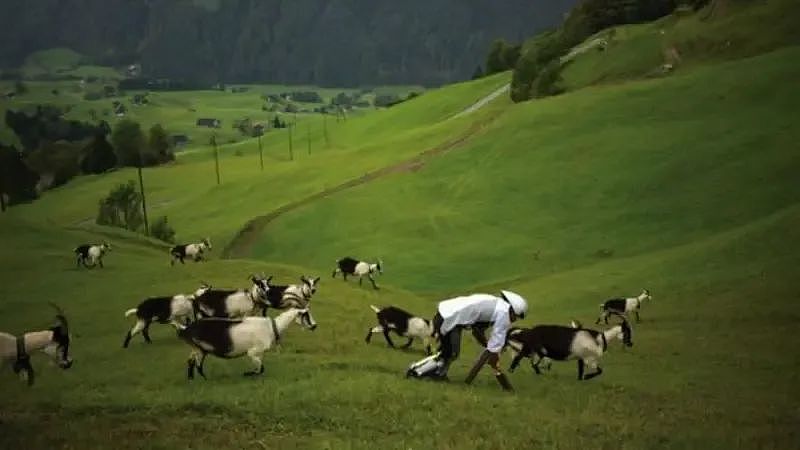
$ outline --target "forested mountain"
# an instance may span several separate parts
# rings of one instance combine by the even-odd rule
[[[498,37],[516,41],[558,24],[576,0],[152,0],[0,0],[0,66],[7,68],[19,66],[32,51],[56,47],[67,47],[86,55],[94,64],[124,64],[141,61],[145,76],[193,79],[197,81],[300,83],[331,85],[349,85],[403,83],[439,84],[467,78],[484,59],[491,42]]]

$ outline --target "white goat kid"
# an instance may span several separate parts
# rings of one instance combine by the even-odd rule
[[[639,311],[643,301],[652,299],[649,290],[643,289],[642,293],[636,297],[609,299],[600,305],[600,314],[595,323],[596,325],[603,319],[607,325],[608,323],[608,315],[614,313],[628,316],[630,312],[634,312],[637,322],[640,322]]]
[[[288,327],[295,322],[312,331],[317,326],[308,309],[291,308],[273,319],[269,317],[247,317],[238,320],[215,318],[199,320],[178,331],[178,336],[193,348],[188,359],[187,374],[188,379],[194,379],[194,369],[205,379],[204,368],[205,357],[209,354],[225,359],[232,359],[247,355],[254,364],[254,370],[245,372],[246,377],[263,374],[264,368],[262,359],[263,353],[272,348],[280,341]]]
[[[196,262],[204,259],[204,254],[207,250],[211,251],[212,247],[208,238],[207,238],[198,243],[182,244],[174,246],[170,249],[171,261],[171,265],[174,265],[177,259],[184,265],[184,259],[189,258]]]
[[[346,282],[348,275],[357,276],[359,277],[359,285],[362,285],[363,280],[363,276],[367,276],[371,283],[374,289],[379,289],[378,288],[373,277],[374,274],[382,274],[383,263],[380,259],[375,263],[371,263],[357,260],[351,257],[345,257],[337,261],[337,266],[332,273],[332,277],[335,278],[337,274],[341,273]]]
[[[89,244],[82,244],[74,249],[77,258],[76,261],[76,266],[80,267],[81,264],[88,269],[98,265],[102,268],[104,267],[102,260],[106,253],[111,250],[111,245],[104,241],[101,245]],[[91,261],[91,265],[87,265],[87,261]]]
[[[0,369],[10,363],[15,374],[24,372],[29,386],[34,384],[34,371],[30,363],[30,356],[32,352],[41,351],[51,357],[61,369],[69,369],[73,362],[69,355],[70,335],[67,320],[62,310],[55,305],[51,304],[57,311],[56,320],[58,324],[46,330],[29,332],[16,336],[0,331]]]

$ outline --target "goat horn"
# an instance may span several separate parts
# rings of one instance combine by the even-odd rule
[[[68,329],[68,322],[67,320],[64,312],[59,306],[52,302],[48,302],[50,305],[52,307],[57,311],[56,318],[65,329]]]

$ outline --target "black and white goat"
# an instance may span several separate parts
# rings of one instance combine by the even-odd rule
[[[578,323],[573,323],[571,327],[558,325],[541,325],[529,329],[521,328],[515,328],[509,331],[507,338],[508,345],[518,352],[513,359],[510,368],[511,373],[515,370],[522,358],[527,357],[531,358],[531,366],[537,374],[541,374],[540,365],[545,358],[559,361],[572,360],[578,360],[578,380],[588,380],[602,374],[602,369],[599,365],[599,361],[608,348],[608,342],[620,338],[626,346],[632,347],[632,331],[626,319],[620,315],[622,322],[602,332],[584,328]],[[592,369],[592,373],[584,375],[586,364]]]
[[[107,252],[111,250],[111,245],[106,242],[104,242],[98,245],[94,244],[83,244],[75,248],[74,251],[77,257],[76,262],[78,268],[82,263],[84,267],[89,268],[99,265],[102,269],[103,265],[102,259]],[[91,261],[91,266],[87,265],[87,261]]]
[[[292,304],[302,306],[307,305],[317,290],[317,286],[320,280],[320,277],[309,278],[305,276],[300,277],[301,284],[292,284],[285,287],[280,294],[281,304]],[[270,290],[276,287],[276,291],[280,291],[284,287],[269,285]],[[272,295],[277,296],[277,294],[267,294]],[[270,304],[274,303],[270,300]]]
[[[174,246],[170,249],[171,261],[171,265],[174,265],[178,259],[184,265],[184,259],[189,258],[196,262],[204,259],[204,253],[208,250],[209,252],[212,248],[209,238],[205,238],[200,243],[181,244]]]
[[[206,356],[211,354],[220,358],[231,359],[247,355],[254,363],[254,370],[246,372],[246,376],[259,375],[264,372],[262,357],[263,353],[279,343],[285,332],[292,322],[296,322],[311,330],[315,329],[317,325],[307,308],[291,308],[274,318],[268,317],[246,317],[238,320],[217,318],[201,319],[178,331],[178,336],[193,348],[188,360],[188,378],[193,380],[195,367],[202,377],[206,379],[203,368]]]
[[[369,343],[373,333],[382,333],[389,346],[395,349],[395,346],[389,335],[389,331],[393,331],[397,334],[408,339],[402,348],[406,349],[410,347],[415,337],[422,340],[428,355],[432,354],[431,347],[431,342],[434,332],[431,322],[427,319],[415,316],[404,310],[393,306],[379,308],[371,304],[370,307],[375,312],[379,324],[369,330],[366,336],[365,341]]]
[[[608,315],[614,313],[628,316],[630,312],[635,312],[636,322],[640,322],[639,310],[643,301],[652,299],[649,290],[643,289],[642,293],[635,297],[609,299],[600,305],[600,314],[595,323],[596,325],[603,319],[607,325],[608,323]]]
[[[10,363],[15,374],[25,372],[29,386],[34,384],[34,371],[30,363],[30,353],[37,351],[42,351],[51,357],[61,369],[69,369],[73,362],[69,355],[70,337],[67,319],[62,310],[55,305],[51,304],[57,310],[56,325],[46,330],[29,332],[16,336],[8,333],[0,332],[0,368]]]
[[[375,263],[371,263],[357,260],[351,257],[345,257],[337,261],[337,266],[332,273],[332,277],[335,278],[338,273],[342,273],[344,279],[346,282],[348,275],[359,276],[359,285],[361,285],[363,280],[363,276],[366,275],[372,283],[374,289],[378,289],[373,276],[375,273],[382,274],[382,262],[380,259]]]
[[[272,308],[282,310],[290,307],[303,308],[307,306],[311,298],[316,291],[316,284],[319,278],[309,280],[305,277],[301,277],[302,285],[276,285],[271,283],[273,276],[265,278],[262,273],[261,278],[267,287],[265,301],[260,303],[261,313],[263,317],[267,317],[267,309]]]
[[[248,289],[229,290],[209,289],[194,298],[195,315],[198,317],[240,318],[254,313],[256,309],[263,309],[269,287],[265,279],[251,275],[252,286]]]
[[[149,328],[152,322],[164,324],[170,323],[178,329],[194,319],[194,300],[212,288],[204,283],[195,293],[187,295],[179,294],[173,296],[155,297],[148,298],[143,301],[135,308],[130,309],[125,312],[125,318],[136,314],[137,320],[135,324],[127,333],[122,348],[127,348],[133,336],[141,332],[146,343],[152,343],[149,333]]]

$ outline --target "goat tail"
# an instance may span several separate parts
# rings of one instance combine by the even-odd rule
[[[381,309],[373,305],[369,305],[372,310],[376,313],[378,313],[382,310]]]
[[[128,310],[125,312],[125,317],[128,317],[136,313],[137,312],[137,308],[133,308]]]

